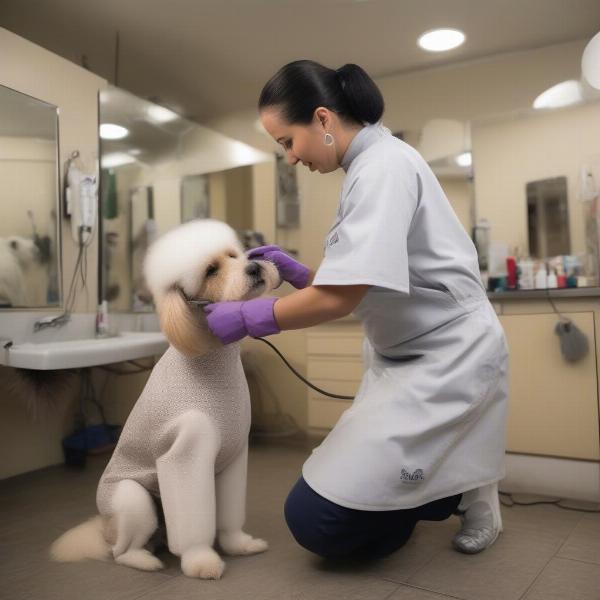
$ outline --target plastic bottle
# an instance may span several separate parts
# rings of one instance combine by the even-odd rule
[[[547,272],[545,264],[542,263],[537,272],[535,276],[535,289],[547,289]]]
[[[565,274],[564,269],[562,266],[558,266],[560,267],[557,267],[556,273],[558,288],[566,288],[567,286],[567,278]]]
[[[519,289],[534,289],[534,267],[533,262],[530,258],[526,258],[519,261],[518,266],[519,273],[518,284]]]
[[[477,251],[480,271],[489,271],[489,257],[490,235],[490,225],[487,219],[482,218],[477,221],[477,223],[473,229],[473,240]]]
[[[103,337],[108,335],[108,304],[106,300],[103,300],[101,304],[98,307],[96,318],[96,333],[97,337]]]
[[[548,273],[547,280],[547,287],[550,289],[554,289],[558,287],[557,277],[556,272],[552,270]]]
[[[516,261],[513,255],[506,258],[507,280],[507,289],[517,289],[517,270]]]

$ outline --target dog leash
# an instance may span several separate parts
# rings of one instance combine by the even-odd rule
[[[312,389],[322,394],[336,399],[353,400],[354,396],[349,396],[334,394],[321,389],[313,384],[301,375],[287,360],[284,356],[272,343],[261,337],[257,337],[249,336],[253,339],[258,340],[263,342],[272,348],[282,360],[284,363],[292,372],[297,377]],[[202,307],[211,303],[209,300],[199,300],[189,299],[184,296],[186,302],[198,307]]]

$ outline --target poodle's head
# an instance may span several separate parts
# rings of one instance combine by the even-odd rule
[[[207,328],[204,312],[186,301],[203,299],[213,302],[251,299],[269,292],[281,283],[276,267],[271,262],[248,259],[233,229],[223,222],[212,219],[203,219],[189,222],[174,229],[159,238],[149,249],[144,261],[144,275],[155,302],[163,331],[172,345],[185,354],[195,356],[206,353],[220,344]]]
[[[23,237],[14,235],[7,238],[6,239],[8,246],[22,268],[26,269],[40,259],[40,253],[38,248],[33,240]]]

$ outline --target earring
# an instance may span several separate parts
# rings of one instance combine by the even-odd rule
[[[326,133],[324,137],[324,143],[326,146],[330,146],[333,145],[334,141],[334,140],[333,136],[329,133]]]

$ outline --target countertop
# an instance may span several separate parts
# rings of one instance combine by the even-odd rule
[[[550,297],[559,299],[568,298],[600,297],[600,287],[582,287],[580,288],[544,289],[522,290],[517,290],[497,292],[488,292],[488,298],[495,301],[504,300],[542,299]]]

